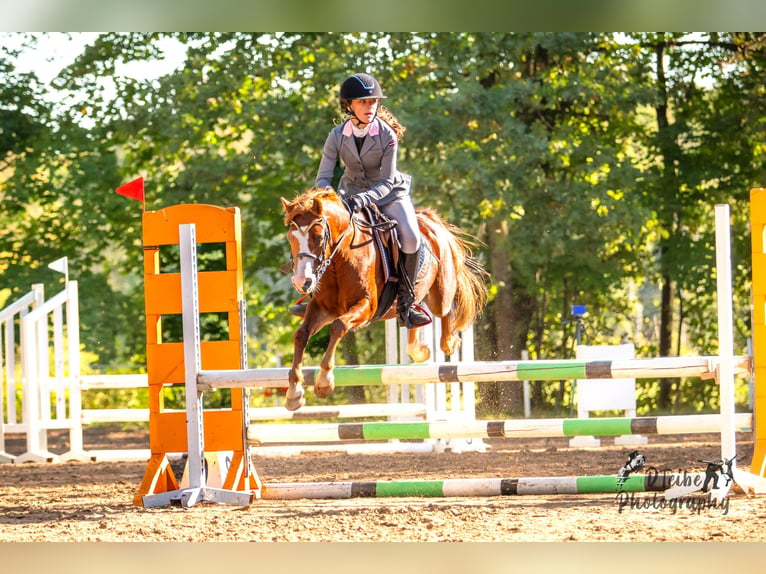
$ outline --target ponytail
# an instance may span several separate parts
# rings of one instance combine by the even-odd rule
[[[394,131],[399,141],[403,139],[406,129],[390,111],[385,106],[379,106],[378,108],[377,115],[380,119],[390,126]]]

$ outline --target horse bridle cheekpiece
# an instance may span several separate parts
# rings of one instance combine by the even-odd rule
[[[316,225],[322,225],[322,238],[320,242],[319,256],[309,252],[300,252],[293,256],[293,263],[303,258],[307,258],[316,261],[317,267],[315,271],[316,281],[316,290],[323,275],[331,263],[334,256],[339,248],[344,237],[348,234],[350,227],[343,232],[328,255],[328,251],[331,240],[330,230],[327,221],[324,217],[318,217],[306,225],[301,226],[292,219],[289,226],[296,229],[303,236],[307,236],[310,229]]]

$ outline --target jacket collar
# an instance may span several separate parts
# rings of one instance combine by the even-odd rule
[[[379,122],[380,120],[376,117],[373,121],[368,132],[368,135],[375,136],[379,134]],[[351,137],[353,133],[351,120],[347,120],[344,125],[342,133],[346,137]]]

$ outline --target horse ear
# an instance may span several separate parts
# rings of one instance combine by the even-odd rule
[[[309,210],[312,213],[317,216],[321,216],[323,212],[323,203],[319,198],[314,198],[312,201],[311,206]]]
[[[284,212],[288,212],[293,208],[293,204],[291,203],[283,197],[280,198],[284,210],[286,211]]]

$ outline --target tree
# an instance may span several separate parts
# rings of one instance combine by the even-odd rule
[[[654,125],[642,133],[642,141],[645,150],[646,184],[643,196],[645,205],[655,213],[653,245],[656,265],[654,269],[661,293],[658,352],[660,356],[680,355],[684,328],[692,327],[691,335],[700,348],[710,349],[715,326],[713,269],[714,261],[710,248],[713,244],[713,204],[723,202],[734,202],[738,229],[743,229],[747,216],[737,204],[747,204],[748,190],[763,177],[763,169],[755,159],[761,155],[760,144],[751,131],[762,118],[762,93],[750,82],[763,73],[763,38],[744,34],[646,34],[632,37],[640,48],[638,55],[643,69],[641,81],[656,91],[652,105],[655,116]],[[672,392],[681,382],[665,379],[660,382],[658,408],[669,409],[680,397]],[[702,80],[714,83],[714,90],[704,87]],[[740,245],[736,251],[748,252]]]
[[[418,37],[403,65],[416,70],[414,82],[426,88],[411,106],[417,109],[433,109],[435,113],[416,117],[413,128],[421,156],[411,158],[418,167],[419,193],[445,210],[454,219],[479,231],[487,245],[487,265],[493,277],[494,296],[481,331],[492,345],[483,351],[488,359],[518,359],[529,346],[532,331],[532,357],[543,358],[552,353],[566,353],[565,342],[549,325],[564,322],[572,302],[592,303],[597,311],[608,302],[611,291],[635,267],[640,256],[640,217],[634,197],[625,192],[635,175],[628,150],[634,127],[632,116],[640,97],[628,89],[630,69],[618,45],[606,35],[574,34],[463,34],[431,37],[426,43]],[[500,383],[483,393],[484,408],[494,412],[519,412],[522,407],[519,385]]]

